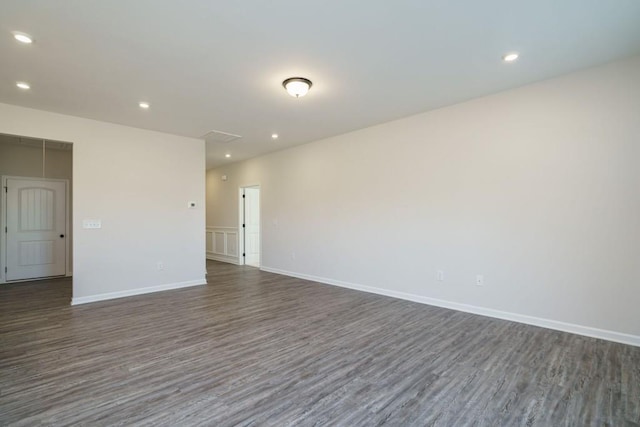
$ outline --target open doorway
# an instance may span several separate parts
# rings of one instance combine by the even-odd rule
[[[2,197],[0,197],[0,213],[2,232],[0,240],[0,283],[9,283],[72,275],[71,195],[72,191],[72,143],[61,142],[0,134],[0,174],[2,185]]]
[[[260,185],[252,185],[240,188],[240,224],[241,236],[240,240],[241,250],[241,264],[249,265],[255,267],[260,267],[261,253],[261,238],[260,215]]]

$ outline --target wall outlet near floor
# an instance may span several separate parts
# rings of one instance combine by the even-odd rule
[[[291,259],[294,260],[296,259],[296,254],[295,252],[291,252]]]
[[[483,275],[477,275],[476,278],[476,285],[479,286],[483,286],[484,284]]]
[[[444,282],[444,271],[442,270],[437,270],[437,280],[442,282],[443,280]]]
[[[159,261],[158,263],[157,261],[157,267],[158,271],[160,271],[164,270],[164,263]]]

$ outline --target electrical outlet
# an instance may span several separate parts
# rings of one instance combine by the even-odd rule
[[[164,266],[163,262],[159,262],[161,261],[157,262],[157,269],[160,271],[164,270]]]
[[[482,286],[484,285],[483,276],[481,275],[477,275],[476,278],[476,285],[478,286]]]
[[[296,259],[296,254],[295,252],[291,252],[291,259],[294,260]]]
[[[443,281],[444,279],[444,271],[442,270],[437,270],[437,280],[439,281]]]

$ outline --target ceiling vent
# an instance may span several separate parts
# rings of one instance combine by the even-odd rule
[[[234,141],[238,139],[242,138],[242,136],[224,132],[215,130],[211,130],[202,137],[207,143],[211,142],[216,143],[222,143],[226,144]]]

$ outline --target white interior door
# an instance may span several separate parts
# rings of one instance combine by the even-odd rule
[[[66,275],[66,183],[62,181],[19,179],[10,178],[6,180],[7,186],[6,209],[6,281]]]
[[[256,267],[260,267],[260,190],[256,187],[245,188],[244,208],[245,214],[244,218],[245,224],[244,230],[245,238],[245,264]]]

